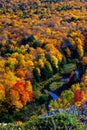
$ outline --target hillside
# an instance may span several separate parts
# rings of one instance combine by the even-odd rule
[[[82,82],[82,77],[84,77],[85,71],[87,68],[87,26],[87,1],[78,1],[70,0],[69,1],[51,0],[0,0],[0,111],[1,117],[0,122],[13,122],[19,119],[25,121],[33,115],[38,115],[42,114],[42,111],[46,111],[44,106],[47,102],[49,98],[49,90],[57,94],[60,94],[62,103],[62,98],[61,93],[66,91],[66,89],[69,89],[74,82],[75,81],[67,79],[66,83],[69,80],[70,85],[66,85],[70,87],[67,87],[63,89],[63,85],[62,78],[67,78],[63,75],[70,76],[76,68],[81,74],[82,68],[77,67],[77,63],[81,63],[84,70],[80,78],[80,82]],[[29,114],[28,116],[23,114],[23,111]],[[84,85],[86,88],[86,81],[84,81]],[[71,100],[68,106],[72,104]],[[29,110],[31,106],[34,109]],[[79,90],[81,86],[79,83]],[[83,87],[81,88],[85,91]],[[59,109],[59,107],[56,108]]]

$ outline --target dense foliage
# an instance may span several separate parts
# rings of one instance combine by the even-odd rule
[[[11,129],[15,130],[20,128],[20,130],[26,130],[24,129],[31,130],[43,130],[41,129],[46,130],[54,130],[52,129],[61,130],[70,130],[68,129],[74,130],[72,129],[77,130],[84,130],[85,128],[81,122],[78,121],[80,120],[77,120],[75,115],[73,115],[66,113],[58,113],[56,114],[52,115],[54,116],[50,116],[44,119],[40,117],[34,117],[36,116],[31,117],[29,121],[28,121],[23,124],[21,124],[23,123],[19,121],[18,124],[14,125],[16,124],[12,124],[10,123],[5,126],[3,125],[5,124],[0,125],[0,129],[3,130],[1,129],[7,130],[11,130]]]
[[[74,61],[71,59],[75,59],[82,60],[83,66],[87,65],[87,56],[84,55],[87,53],[87,17],[86,19],[87,11],[87,5],[86,1],[82,2],[81,0],[76,2],[72,0],[69,1],[51,0],[0,0],[0,115],[5,115],[1,119],[2,122],[5,118],[7,122],[13,121],[13,117],[12,117],[8,118],[10,114],[20,114],[13,116],[15,117],[21,115],[21,111],[25,109],[29,102],[37,101],[43,104],[48,100],[48,95],[43,94],[40,90],[42,86],[40,84],[52,77],[54,74],[59,73],[63,70],[64,64]],[[21,129],[40,130],[55,129],[55,127],[59,130],[71,128],[77,130],[84,129],[82,124],[77,120],[75,116],[70,115],[66,113],[61,113],[63,114],[58,113],[52,117],[47,117],[45,120],[38,117],[30,118],[30,120],[21,125],[8,124],[6,127],[1,124],[1,129],[17,129],[21,126]],[[72,104],[79,108],[87,99],[87,74],[84,74],[81,83],[73,84],[71,87],[71,89],[63,91],[56,101],[52,101],[51,104],[54,109],[60,109],[62,106],[66,111]],[[54,120],[56,126],[54,126],[53,120]],[[31,112],[30,111],[27,107],[27,111]],[[55,84],[52,86],[55,87]],[[28,117],[25,118],[28,120]],[[21,123],[20,121],[17,123]]]
[[[85,73],[82,78],[82,79],[81,83],[73,84],[69,90],[64,90],[61,94],[59,98],[55,101],[51,101],[51,104],[53,108],[58,108],[58,110],[61,106],[62,107],[66,109],[70,107],[72,105],[76,105],[74,106],[80,107],[83,103],[87,101],[87,73]]]

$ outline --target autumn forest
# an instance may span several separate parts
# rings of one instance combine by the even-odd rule
[[[84,130],[87,126],[87,16],[87,4],[86,0],[0,0],[0,130],[20,130],[39,130],[70,130]],[[75,113],[72,113],[72,106],[73,108]],[[78,115],[80,111],[82,114]],[[3,124],[6,123],[6,126]]]

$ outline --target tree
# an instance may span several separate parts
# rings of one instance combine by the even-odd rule
[[[47,72],[46,75],[47,73],[47,78],[50,78],[53,74],[53,70],[51,65],[49,61],[48,60],[45,64],[45,67],[47,71],[45,72]]]
[[[81,100],[80,94],[79,91],[80,90],[76,90],[75,94],[74,95],[74,102],[77,102]]]
[[[50,59],[52,66],[52,67],[54,71],[54,73],[57,72],[58,68],[58,60],[53,54],[50,58]]]
[[[18,69],[17,72],[17,76],[21,78],[23,77],[24,79],[25,75],[25,72],[24,74],[23,70]]]
[[[0,86],[0,102],[4,101],[5,99],[5,89],[3,85],[1,83]]]
[[[40,82],[41,81],[40,74],[39,72],[41,72],[37,70],[39,69],[40,70],[39,68],[34,68],[33,70],[33,74],[37,82]]]

